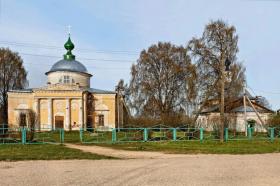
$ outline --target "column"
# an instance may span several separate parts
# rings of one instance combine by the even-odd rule
[[[53,122],[53,106],[52,101],[53,101],[50,97],[48,100],[48,124],[51,128],[53,130],[54,129]]]
[[[35,100],[35,110],[37,117],[37,123],[35,127],[36,128],[40,129],[40,100],[41,99],[37,98]]]
[[[83,97],[83,115],[84,113],[83,120],[83,127],[87,127],[87,94],[84,94]]]
[[[83,102],[81,98],[79,101],[79,125],[81,129],[83,126],[83,115],[84,117],[83,108]]]
[[[66,130],[70,130],[70,109],[71,111],[70,99],[68,99],[70,98],[66,99],[66,111],[65,120],[65,124],[64,129]]]

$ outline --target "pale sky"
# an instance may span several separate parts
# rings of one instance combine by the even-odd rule
[[[19,52],[24,60],[24,65],[27,70],[30,87],[40,87],[46,84],[45,72],[49,70],[56,61],[60,60],[65,52],[63,46],[67,38],[67,26],[71,24],[71,38],[75,45],[74,53],[78,61],[82,62],[93,75],[91,82],[92,87],[102,89],[113,90],[120,78],[128,82],[130,78],[130,70],[131,64],[136,62],[140,51],[159,41],[166,41],[185,46],[192,37],[200,37],[206,24],[211,20],[222,19],[235,26],[239,37],[239,52],[238,57],[247,69],[246,73],[248,85],[253,90],[252,94],[265,96],[275,110],[280,108],[280,86],[278,82],[280,78],[279,50],[280,38],[280,1],[274,0],[255,0],[197,0],[193,1],[181,0],[101,0],[97,1],[75,0],[50,0],[46,1],[30,0],[1,0],[0,15],[0,47],[8,47],[15,51]]]

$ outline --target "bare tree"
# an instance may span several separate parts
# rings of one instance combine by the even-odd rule
[[[245,69],[240,62],[239,63],[237,58],[238,48],[238,37],[234,26],[230,26],[222,20],[212,21],[206,25],[205,29],[201,38],[194,38],[189,42],[187,47],[188,53],[192,58],[196,65],[197,69],[198,79],[197,84],[198,95],[197,99],[202,103],[196,114],[195,120],[203,108],[208,103],[210,99],[218,99],[222,96],[221,92],[223,83],[225,83],[225,90],[223,89],[225,92],[225,100],[226,102],[237,97],[240,93],[242,89],[243,85],[245,81]],[[229,73],[223,75],[225,64],[226,59],[230,60],[232,64]],[[223,109],[224,106],[220,98],[220,109]]]
[[[263,106],[267,108],[271,109],[271,106],[268,100],[266,100],[268,99],[262,96],[257,96],[256,102],[262,106]]]
[[[186,49],[180,46],[180,47],[167,43],[160,42],[156,45],[153,45],[146,50],[142,51],[136,65],[132,65],[131,72],[132,78],[129,85],[129,92],[133,113],[137,116],[143,116],[159,120],[164,123],[166,123],[167,119],[175,115],[184,109],[185,110],[187,102],[194,97],[194,90],[193,79],[196,77],[194,64],[192,65],[189,57],[186,53]]]
[[[28,135],[28,140],[31,141],[34,139],[34,135],[36,131],[36,128],[35,127],[38,121],[38,117],[35,111],[31,110],[28,110],[27,115],[28,125],[30,132],[29,130],[30,135]]]
[[[27,77],[27,73],[23,66],[23,62],[20,56],[16,53],[6,48],[0,48],[0,105],[2,109],[1,117],[3,118],[3,122],[7,124],[8,116],[8,98],[7,93],[9,90],[16,89],[21,89],[27,86],[28,82],[26,78]]]
[[[25,127],[27,131],[27,139],[28,141],[32,141],[34,139],[34,135],[36,131],[36,128],[35,128],[38,121],[38,117],[35,111],[31,110],[21,110],[17,118],[17,121],[20,127]]]

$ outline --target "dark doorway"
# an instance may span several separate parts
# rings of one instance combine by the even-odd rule
[[[55,116],[55,128],[63,128],[64,122],[64,117],[62,116]]]
[[[19,122],[20,127],[25,127],[26,125],[26,114],[24,113],[20,113],[19,118],[20,124]]]
[[[256,124],[256,121],[252,119],[248,120],[247,119],[248,127],[249,128],[254,128]]]
[[[104,126],[104,115],[100,114],[99,116],[98,114],[98,125],[100,126]]]

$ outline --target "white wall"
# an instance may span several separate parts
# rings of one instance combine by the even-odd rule
[[[70,82],[72,82],[71,78],[74,79],[75,83],[73,84],[79,83],[80,86],[85,87],[90,87],[90,77],[87,75],[82,73],[72,72],[63,71],[59,71],[57,72],[52,72],[48,74],[48,78],[47,82],[53,84],[58,84],[61,77],[62,79],[64,75],[65,76],[70,76]]]

